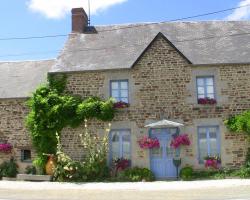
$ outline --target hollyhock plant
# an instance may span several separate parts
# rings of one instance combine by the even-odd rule
[[[184,146],[189,146],[191,143],[189,138],[187,134],[182,134],[184,135],[179,135],[173,138],[173,140],[171,142],[170,146],[175,149],[176,149],[183,145]]]
[[[125,102],[121,101],[117,101],[119,102],[114,103],[114,108],[125,108],[129,107],[129,104]]]
[[[9,153],[10,153],[10,152],[12,149],[12,145],[7,143],[2,143],[4,144],[0,144],[0,152]]]
[[[138,145],[139,143],[140,148],[144,149],[148,149],[159,148],[160,146],[159,140],[156,138],[150,138],[146,136],[142,137],[142,138],[138,140]]]
[[[217,101],[213,98],[205,97],[207,98],[199,98],[198,100],[198,104],[200,104],[204,105],[208,104],[212,105],[217,103]]]

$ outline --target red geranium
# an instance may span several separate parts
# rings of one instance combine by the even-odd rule
[[[199,98],[198,100],[198,104],[202,104],[203,105],[208,104],[212,105],[217,103],[217,101],[213,98],[205,97],[207,98]]]
[[[187,134],[182,134],[184,135],[180,135],[174,138],[173,139],[171,142],[170,146],[175,149],[179,148],[181,145],[188,146],[191,144],[190,140]]]
[[[159,148],[160,146],[159,140],[156,138],[150,138],[146,136],[142,137],[142,138],[138,140],[138,145],[139,143],[140,148],[145,149]]]

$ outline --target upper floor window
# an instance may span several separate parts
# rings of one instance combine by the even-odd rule
[[[112,80],[110,83],[111,97],[113,97],[117,102],[121,101],[127,103],[129,103],[129,97],[128,84],[128,80]]]
[[[122,158],[130,160],[131,152],[130,153],[131,147],[130,134],[130,130],[112,130],[110,133],[110,159],[112,159],[114,160],[118,158]]]
[[[197,88],[197,95],[198,99],[202,99],[206,98],[215,99],[215,93],[214,82],[214,78],[213,76],[209,76],[207,77],[198,77],[196,78]]]
[[[205,127],[198,127],[198,147],[199,159],[200,163],[202,163],[205,157],[208,156],[215,156],[220,155],[220,147],[219,132],[219,128],[216,126],[209,126]]]

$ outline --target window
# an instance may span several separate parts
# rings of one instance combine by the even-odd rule
[[[220,143],[219,136],[218,131],[219,133],[219,128],[216,126],[209,126],[207,127],[198,127],[198,141],[199,159],[200,163],[202,163],[204,159],[204,157],[209,156],[213,156],[220,155]]]
[[[130,135],[130,131],[128,130],[112,130],[110,134],[110,160],[120,158],[129,159],[130,161],[131,154],[130,150],[131,152]]]
[[[208,98],[215,99],[214,82],[214,77],[212,76],[208,77],[197,77],[196,81],[197,85],[197,95],[198,99],[204,98]]]
[[[114,80],[110,82],[111,97],[113,97],[117,102],[120,101],[124,102],[129,103],[128,96],[129,96],[128,93],[128,80]]]
[[[21,161],[24,162],[31,162],[31,151],[29,150],[21,150]]]

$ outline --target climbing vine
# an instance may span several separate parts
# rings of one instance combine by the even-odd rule
[[[85,119],[96,118],[103,121],[109,121],[113,119],[114,115],[114,103],[112,99],[105,101],[97,97],[91,97],[84,99],[80,97],[71,95],[65,91],[67,80],[66,75],[48,75],[48,84],[38,87],[31,97],[28,101],[27,104],[30,109],[30,111],[26,119],[26,125],[30,132],[33,145],[37,154],[34,164],[41,169],[44,168],[47,158],[44,154],[55,154],[56,152],[57,142],[56,133],[60,134],[60,133],[63,128],[68,126],[73,127],[79,126]]]

